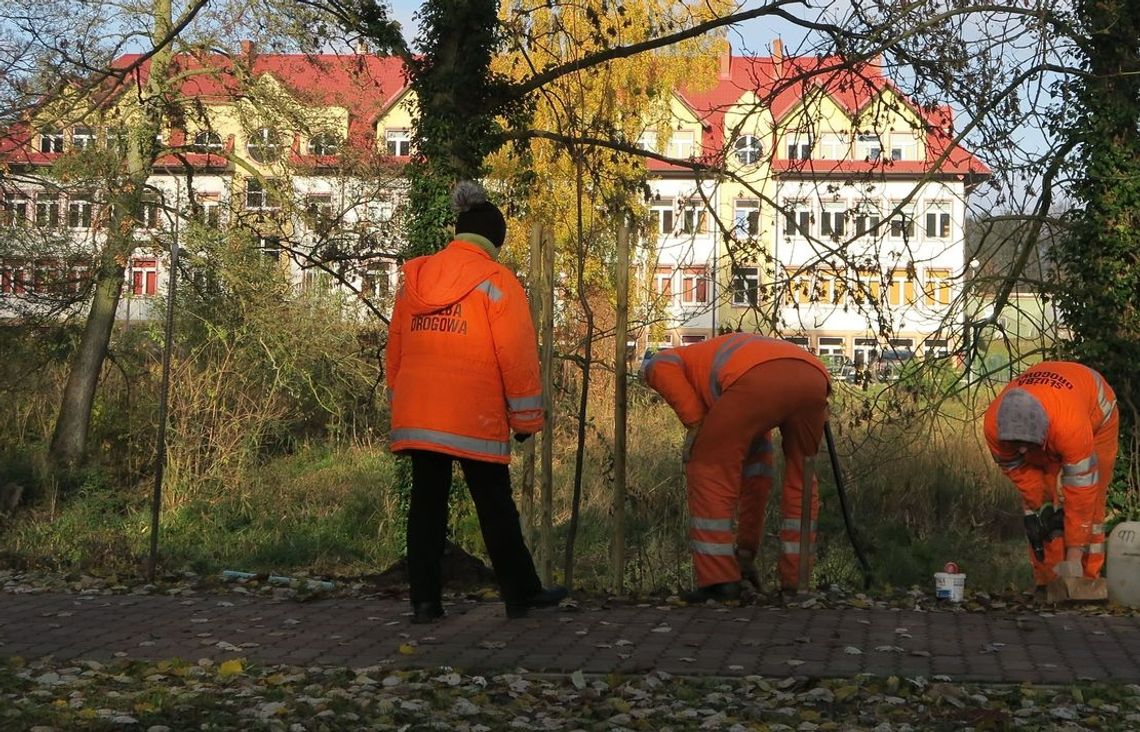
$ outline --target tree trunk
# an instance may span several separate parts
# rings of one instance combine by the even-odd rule
[[[92,304],[80,342],[71,365],[50,447],[50,457],[54,468],[67,472],[78,466],[83,461],[95,392],[108,350],[124,276],[124,267],[110,256],[105,255],[97,273]]]
[[[622,594],[624,590],[625,548],[626,455],[627,381],[627,345],[629,290],[629,229],[628,220],[623,214],[618,230],[615,286],[616,292],[615,355],[614,373],[615,383],[614,412],[614,478],[612,564],[611,568],[612,584],[618,594]]]

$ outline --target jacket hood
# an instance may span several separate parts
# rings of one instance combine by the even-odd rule
[[[497,270],[499,265],[478,244],[464,241],[452,241],[445,249],[435,254],[410,260],[404,266],[403,294],[412,314],[424,314],[438,311],[458,302]]]

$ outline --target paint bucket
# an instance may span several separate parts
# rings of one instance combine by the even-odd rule
[[[938,572],[934,574],[936,595],[937,599],[946,600],[957,603],[963,600],[966,575],[962,573]]]

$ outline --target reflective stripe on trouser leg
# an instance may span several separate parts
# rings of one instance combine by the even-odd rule
[[[763,533],[766,506],[771,490],[774,472],[772,445],[768,434],[763,434],[752,442],[744,466],[739,507],[737,517],[736,544],[738,548],[751,552],[753,556],[757,556]]]
[[[733,480],[730,491],[724,491],[723,482],[716,479],[715,468],[706,465],[703,471],[700,460],[700,437],[694,446],[693,457],[685,467],[690,518],[689,536],[697,587],[702,587],[714,584],[739,581],[740,573],[734,554],[734,533],[732,529],[732,517],[738,500],[739,484]]]
[[[1099,577],[1105,562],[1105,549],[1104,522],[1108,487],[1113,475],[1117,453],[1119,429],[1119,410],[1113,410],[1109,420],[1094,436],[1094,449],[1097,456],[1098,468],[1098,481],[1095,487],[1095,496],[1090,513],[1090,541],[1087,553],[1083,557],[1082,562],[1084,577]]]

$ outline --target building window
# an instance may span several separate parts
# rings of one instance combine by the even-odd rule
[[[64,136],[59,130],[50,129],[40,133],[39,150],[42,153],[62,153],[64,149]]]
[[[73,128],[72,138],[72,142],[74,150],[83,150],[94,147],[96,140],[96,133],[92,128],[84,126]]]
[[[750,165],[758,162],[762,153],[762,146],[758,139],[752,135],[743,135],[735,140],[733,147],[734,153],[737,159],[741,164]]]
[[[808,209],[803,208],[801,204],[785,204],[792,206],[791,210],[785,211],[784,218],[785,237],[802,236],[806,237],[811,235],[812,212]]]
[[[845,229],[846,211],[833,209],[829,210],[825,209],[822,213],[821,218],[821,237],[832,237],[837,239],[845,235]]]
[[[361,294],[370,299],[386,300],[390,296],[393,275],[395,271],[395,264],[393,260],[387,259],[382,259],[367,264],[366,268],[362,277]]]
[[[859,214],[855,217],[856,235],[860,237],[868,235],[878,236],[879,232],[878,229],[881,222],[881,217],[879,213],[869,213],[865,212]]]
[[[58,197],[45,194],[36,196],[35,211],[35,223],[38,227],[45,228],[54,228],[60,226],[60,201]]]
[[[4,197],[3,209],[0,213],[0,221],[5,226],[23,226],[27,224],[29,211],[29,200],[21,194],[9,194]]]
[[[674,202],[672,198],[664,198],[653,201],[650,210],[654,230],[657,234],[667,236],[673,233],[674,229]]]
[[[703,201],[695,200],[689,200],[684,205],[682,212],[682,231],[686,234],[696,234],[706,232],[706,213]]]
[[[130,273],[132,292],[135,296],[153,296],[157,294],[157,260],[152,258],[140,258],[131,260]]]
[[[945,269],[926,269],[925,286],[923,290],[925,304],[929,306],[941,305],[945,306],[950,304],[951,298],[951,290],[950,271]]]
[[[944,358],[949,356],[948,340],[942,339],[929,339],[923,342],[924,356],[930,358]]]
[[[855,338],[853,351],[854,355],[854,365],[861,368],[869,365],[878,356],[878,344],[875,338]]]
[[[791,306],[798,304],[810,304],[813,300],[813,291],[811,274],[806,271],[789,268],[786,269],[787,285],[783,298],[784,305]]]
[[[198,132],[193,139],[192,149],[198,152],[203,152],[207,153],[214,152],[220,152],[223,147],[223,141],[219,134],[208,130]]]
[[[918,159],[917,150],[917,141],[914,134],[906,132],[895,132],[891,134],[891,161],[910,161]]]
[[[333,227],[334,221],[331,193],[321,193],[319,194],[310,194],[306,197],[305,206],[305,211],[309,224],[313,231],[322,234],[326,233]]]
[[[672,301],[672,292],[673,272],[672,268],[666,267],[658,267],[655,272],[654,279],[654,290],[661,300]]]
[[[254,160],[260,163],[268,163],[277,160],[281,153],[281,144],[279,135],[276,131],[269,128],[260,128],[251,134],[246,147],[249,156]]]
[[[904,270],[896,270],[892,272],[888,287],[888,304],[894,306],[908,305],[916,303],[916,292],[915,283],[908,272]]]
[[[742,238],[759,235],[759,216],[760,202],[755,200],[737,200],[734,205],[734,234]]]
[[[141,217],[140,222],[145,229],[150,230],[158,230],[160,223],[160,218],[161,208],[158,202],[151,200],[142,202]]]
[[[683,269],[681,274],[682,290],[682,302],[686,304],[705,304],[709,303],[707,271],[705,267],[689,267]]]
[[[259,236],[257,246],[259,253],[267,259],[275,263],[280,261],[282,250],[280,238],[276,236]]]
[[[942,239],[949,238],[951,233],[951,215],[943,210],[937,204],[927,211],[925,218],[925,233],[928,238],[933,238]]]
[[[804,336],[793,336],[785,338],[787,341],[795,344],[806,350],[810,350],[810,341],[808,337]]]
[[[68,227],[86,229],[90,228],[92,220],[92,205],[90,201],[84,200],[70,200],[68,203]]]
[[[323,132],[314,136],[309,143],[309,154],[316,156],[334,156],[338,154],[340,149],[340,139],[335,133],[329,132]]]
[[[246,184],[246,208],[254,210],[260,210],[276,208],[276,203],[272,189],[272,181],[267,181],[265,185],[258,178],[248,178]]]
[[[850,137],[845,133],[826,133],[820,136],[819,150],[821,158],[825,160],[846,160],[850,151]]]
[[[788,134],[786,146],[788,160],[811,160],[812,144],[810,136],[805,133],[794,133],[789,135]]]
[[[637,148],[650,152],[658,153],[657,142],[657,134],[656,130],[644,130],[636,143]]]
[[[847,293],[855,303],[861,305],[867,302],[880,302],[881,298],[882,280],[879,272],[867,270],[859,270],[857,274],[857,284],[855,288]]]
[[[905,211],[898,211],[891,216],[890,223],[890,238],[899,238],[910,240],[914,238],[915,234],[915,221],[912,213]]]
[[[679,130],[674,132],[670,138],[668,149],[668,156],[677,159],[688,159],[694,156],[695,142],[695,137],[693,132],[688,130]]]
[[[220,228],[221,222],[220,194],[216,193],[198,193],[195,197],[193,208],[194,219],[207,228],[216,229]]]
[[[818,341],[818,354],[821,356],[830,355],[841,356],[846,354],[846,339],[841,337],[820,337]]]
[[[307,292],[326,292],[330,290],[332,281],[329,273],[321,269],[315,268],[309,268],[302,271],[301,290]]]
[[[876,162],[880,160],[882,155],[882,145],[879,135],[874,133],[859,133],[856,138],[856,142],[855,157],[860,160],[871,162]]]
[[[758,305],[759,271],[757,267],[734,267],[732,271],[732,304],[738,306],[754,306]]]
[[[411,155],[411,141],[408,130],[404,129],[390,129],[385,131],[386,147],[388,156],[407,157]]]

